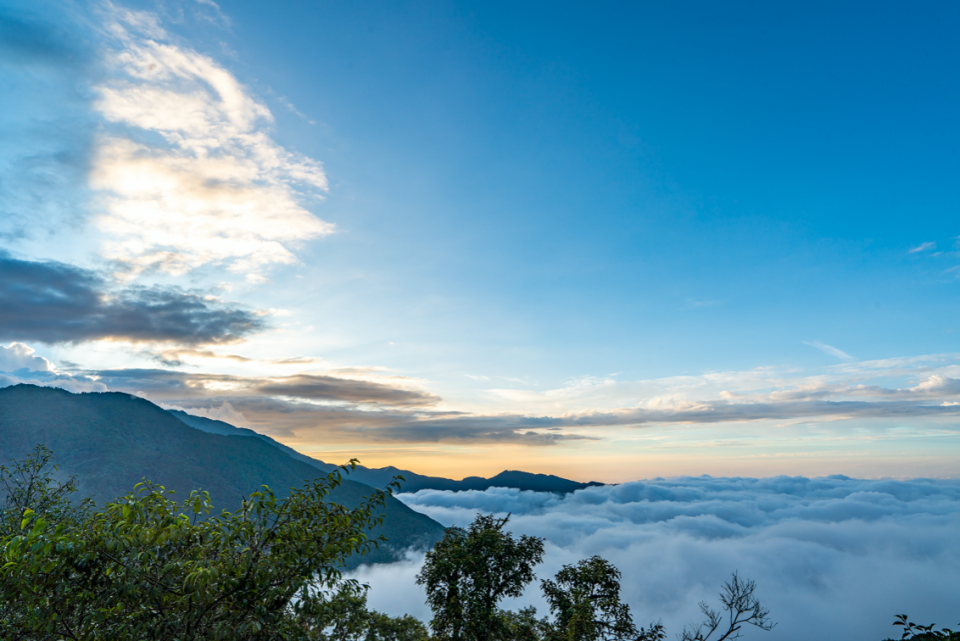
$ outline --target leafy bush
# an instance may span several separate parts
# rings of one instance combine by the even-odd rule
[[[319,638],[332,606],[330,596],[355,586],[342,578],[340,569],[347,556],[368,551],[380,542],[368,539],[365,532],[382,519],[374,514],[388,492],[377,490],[354,510],[323,500],[341,481],[340,471],[306,484],[281,501],[266,486],[243,501],[241,510],[213,515],[208,495],[195,491],[182,503],[174,502],[164,488],[144,481],[132,493],[95,511],[88,501],[74,506],[68,501],[75,485],[53,480],[49,452],[39,447],[31,457],[10,469],[0,468],[0,480],[6,489],[0,544],[0,639],[169,639],[174,640]]]

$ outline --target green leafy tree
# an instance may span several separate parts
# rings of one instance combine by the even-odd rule
[[[367,609],[367,594],[368,586],[354,583],[345,583],[321,606],[319,615],[312,621],[310,627],[318,632],[318,641],[430,641],[426,626],[416,618],[406,615],[399,617],[391,617],[385,614]]]
[[[491,515],[479,515],[467,529],[449,528],[444,537],[426,556],[424,565],[416,581],[425,588],[428,604],[434,614],[431,624],[435,637],[445,641],[492,641],[503,637],[506,622],[497,607],[503,598],[520,596],[525,586],[534,579],[534,567],[542,561],[544,550],[543,539],[524,535],[518,539],[503,530],[510,516],[499,519]]]
[[[429,641],[429,635],[426,626],[419,620],[409,615],[405,615],[398,617],[393,617],[374,611],[369,613],[366,631],[363,641]]]
[[[537,619],[535,607],[527,607],[518,612],[510,611],[500,611],[499,615],[501,619],[500,635],[499,639],[506,641],[541,641],[551,638],[554,628],[547,618]]]
[[[368,551],[380,541],[368,539],[366,532],[383,520],[375,514],[392,488],[375,493],[352,510],[323,500],[341,481],[340,471],[295,490],[282,501],[266,486],[245,500],[240,511],[214,516],[207,494],[194,491],[184,503],[176,503],[163,488],[144,481],[134,492],[95,511],[86,502],[74,506],[68,499],[75,487],[53,480],[48,453],[40,449],[28,462],[0,470],[6,498],[2,520],[4,531],[0,543],[0,638],[29,641],[160,639],[183,641],[226,639],[237,640],[322,639],[318,623],[330,607],[330,595],[345,591],[340,569],[347,556]]]
[[[554,580],[543,580],[541,584],[544,595],[556,620],[552,638],[567,641],[632,641],[636,639],[660,640],[664,637],[662,625],[658,623],[651,625],[651,629],[637,629],[633,622],[628,605],[620,601],[620,583],[621,571],[600,556],[593,556],[574,565],[565,565],[557,574]]]
[[[88,499],[76,502],[70,501],[77,490],[76,481],[73,477],[65,482],[58,481],[54,478],[59,468],[52,462],[54,454],[40,444],[24,461],[12,461],[12,467],[0,466],[0,494],[3,500],[0,516],[0,538],[19,533],[23,519],[28,510],[36,518],[44,518],[52,527],[61,524],[76,524],[86,516],[93,507],[92,501]]]
[[[366,586],[352,582],[342,584],[320,607],[319,611],[308,627],[318,630],[318,637],[323,641],[357,641],[363,638],[366,633],[370,616],[366,606]]]

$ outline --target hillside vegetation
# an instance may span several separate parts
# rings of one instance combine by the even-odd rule
[[[244,497],[266,484],[281,498],[307,481],[329,473],[292,457],[264,440],[220,435],[194,429],[148,400],[122,393],[96,393],[74,394],[55,388],[20,385],[0,389],[0,451],[5,459],[23,459],[40,443],[54,453],[63,478],[76,477],[78,496],[91,497],[98,506],[124,495],[144,477],[175,492],[177,497],[186,497],[193,489],[204,489],[218,509],[238,510]],[[443,536],[444,526],[387,495],[381,509],[388,519],[370,533],[373,537],[384,535],[389,543],[369,553],[369,562],[393,561],[408,547],[430,547]],[[330,499],[348,507],[356,507],[374,488],[346,479],[333,490]]]

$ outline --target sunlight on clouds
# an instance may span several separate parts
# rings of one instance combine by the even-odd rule
[[[268,109],[251,97],[235,77],[208,57],[185,48],[156,41],[166,37],[151,15],[113,9],[111,31],[119,45],[107,58],[117,76],[99,86],[96,107],[115,130],[100,139],[91,174],[92,187],[104,193],[98,226],[105,236],[103,254],[122,264],[130,276],[152,267],[178,276],[204,264],[221,264],[256,281],[263,279],[257,272],[270,264],[289,264],[297,261],[289,245],[334,232],[334,226],[316,217],[301,205],[302,194],[318,196],[327,189],[327,180],[319,162],[291,153],[276,144],[263,130],[273,121]],[[159,135],[166,144],[148,143],[124,126]]]
[[[11,372],[24,369],[30,371],[53,372],[57,369],[48,359],[36,355],[36,350],[20,342],[14,342],[5,347],[0,344],[0,372]]]

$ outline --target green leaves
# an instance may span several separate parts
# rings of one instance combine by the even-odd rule
[[[521,596],[525,586],[534,579],[533,567],[542,561],[544,548],[542,538],[523,536],[517,539],[502,530],[509,518],[498,519],[490,515],[478,515],[468,529],[450,528],[443,539],[426,556],[424,566],[417,578],[417,583],[425,587],[428,602],[435,615],[430,625],[439,639],[482,641],[498,638],[504,625],[496,605],[504,598]]]
[[[554,580],[545,580],[541,582],[543,592],[552,612],[556,618],[557,637],[570,641],[633,640],[639,635],[627,606],[620,601],[620,571],[606,560],[597,555],[573,565],[565,565],[557,574]]]
[[[342,479],[339,473],[308,483],[281,500],[265,485],[246,499],[240,512],[213,515],[209,494],[197,490],[179,504],[166,489],[143,480],[133,492],[95,511],[88,503],[78,510],[70,503],[68,493],[50,477],[49,453],[39,449],[36,457],[10,470],[0,467],[0,483],[6,483],[8,500],[0,519],[5,524],[0,541],[0,638],[61,639],[129,639],[162,638],[186,640],[215,639],[321,639],[316,618],[331,590],[342,583],[340,571],[346,558],[380,544],[366,534],[381,518],[374,512],[383,505],[387,492],[377,491],[352,510],[323,500]]]
[[[894,626],[903,626],[902,640],[923,641],[960,641],[960,631],[956,631],[945,627],[940,630],[935,629],[936,624],[920,625],[910,621],[908,615],[904,614],[900,614],[895,616]]]

